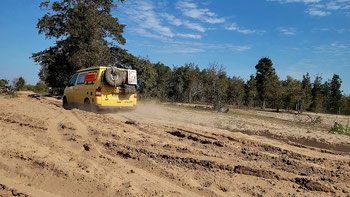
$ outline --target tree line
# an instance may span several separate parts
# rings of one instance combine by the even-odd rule
[[[223,66],[216,63],[209,63],[206,68],[200,69],[198,65],[191,63],[180,66],[174,66],[172,69],[160,62],[156,63],[151,63],[147,58],[137,57],[127,53],[124,49],[120,49],[115,53],[118,60],[124,60],[115,62],[114,66],[123,67],[130,66],[138,71],[139,94],[141,98],[156,98],[163,101],[212,104],[216,110],[225,105],[229,105],[237,107],[261,108],[283,109],[288,111],[295,110],[299,112],[306,111],[341,114],[350,114],[350,97],[342,94],[340,89],[342,82],[338,74],[334,74],[332,78],[323,82],[322,76],[317,75],[312,82],[309,72],[302,76],[302,80],[294,79],[289,75],[284,81],[278,77],[275,70],[271,59],[264,57],[259,60],[255,67],[256,71],[255,75],[251,75],[247,81],[235,76],[230,77]]]
[[[24,78],[22,77],[17,77],[19,78],[15,78],[12,80],[12,84],[10,84],[10,81],[5,79],[0,79],[0,88],[10,88],[16,91],[32,91],[38,93],[43,93],[48,91],[48,89],[47,85],[43,82],[41,81],[36,84],[37,85],[26,84],[26,82]]]
[[[266,57],[260,59],[255,67],[256,74],[250,76],[249,80],[245,81],[239,77],[230,77],[226,72],[223,66],[212,62],[206,68],[201,69],[195,64],[191,63],[171,68],[161,63],[152,63],[146,58],[134,56],[118,45],[124,45],[126,41],[122,34],[126,25],[120,24],[118,18],[111,14],[123,0],[116,1],[110,0],[52,0],[42,2],[40,7],[48,13],[39,19],[37,25],[40,34],[44,34],[47,38],[56,39],[55,45],[39,52],[33,53],[32,59],[41,66],[39,77],[50,87],[62,92],[71,77],[77,70],[88,67],[109,65],[121,67],[130,67],[137,70],[138,74],[139,92],[141,98],[156,98],[163,101],[169,101],[212,104],[216,110],[224,105],[233,105],[237,107],[257,107],[303,111],[328,112],[335,113],[350,114],[350,98],[341,94],[340,88],[342,81],[337,74],[331,79],[323,83],[322,76],[317,76],[312,83],[310,76],[306,73],[301,81],[288,76],[286,80],[280,80],[276,73],[271,60]]]

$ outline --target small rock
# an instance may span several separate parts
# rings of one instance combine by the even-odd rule
[[[88,144],[84,144],[83,146],[85,150],[86,151],[90,151],[90,148]]]
[[[126,121],[125,124],[135,125],[137,123],[134,121]]]
[[[217,146],[222,147],[224,146],[224,143],[220,141],[215,141],[213,144]]]

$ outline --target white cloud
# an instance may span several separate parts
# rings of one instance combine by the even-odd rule
[[[320,0],[266,0],[269,1],[276,1],[282,3],[306,3],[304,4],[312,3],[316,3],[322,1]]]
[[[285,35],[296,35],[296,29],[294,28],[278,28],[278,31]]]
[[[222,23],[226,21],[225,20],[224,18],[205,18],[204,21],[212,24],[218,23]]]
[[[139,27],[138,29],[144,29],[146,32],[146,29],[153,31],[153,32],[162,36],[170,37],[174,37],[174,34],[169,27],[162,25],[162,23],[154,10],[154,6],[151,1],[132,1],[134,2],[128,4],[128,9],[126,9],[126,13],[137,23],[138,23]]]
[[[125,11],[129,19],[136,23],[138,25],[135,27],[131,27],[130,30],[142,36],[162,40],[166,40],[170,38],[177,37],[197,39],[201,39],[202,37],[201,35],[193,34],[187,34],[174,32],[171,27],[163,24],[164,18],[170,25],[179,26],[183,26],[189,29],[194,30],[201,32],[205,32],[206,28],[197,23],[193,23],[186,20],[182,20],[177,18],[173,15],[166,13],[159,13],[157,8],[153,2],[149,0],[135,0],[127,4]]]
[[[322,27],[324,28],[313,28],[312,31],[313,33],[320,32],[335,32],[341,34],[345,33],[349,33],[350,31],[350,29],[348,28],[328,28]]]
[[[181,0],[176,3],[176,8],[182,12],[182,14],[186,16],[191,18],[200,20],[203,22],[214,24],[218,23],[222,23],[225,22],[225,18],[219,17],[218,17],[216,13],[212,12],[208,9],[205,9],[199,8],[197,4],[192,2],[192,0]]]
[[[206,28],[205,28],[199,24],[197,23],[193,23],[188,21],[184,21],[184,25],[188,28],[194,30],[196,30],[200,32],[205,32],[206,30]]]
[[[177,36],[187,38],[197,39],[201,39],[203,37],[201,35],[193,34],[184,34],[181,33],[177,34]]]
[[[180,13],[181,17],[177,17],[179,13],[173,13],[171,14],[163,11],[168,7],[165,1],[159,3],[154,0],[132,0],[130,1],[126,1],[122,10],[125,15],[125,20],[128,20],[128,30],[133,32],[141,36],[154,39],[154,40],[146,39],[135,44],[143,45],[151,50],[164,53],[197,53],[215,51],[230,51],[243,52],[251,49],[252,47],[248,45],[230,44],[195,42],[192,40],[200,40],[204,36],[200,33],[216,29],[216,27],[206,27],[202,24],[208,23],[213,24],[221,23],[226,20],[217,16],[217,14],[207,9],[202,9],[197,6],[199,5],[203,6],[203,4],[198,3],[198,5],[190,0],[178,1],[175,6],[181,6],[177,8]],[[258,33],[258,31],[248,29],[240,28],[235,31],[245,34]],[[190,31],[183,32],[183,28],[197,32],[196,34]],[[159,42],[154,42],[156,40]]]
[[[207,49],[208,50],[216,50],[214,51],[221,50],[230,50],[242,52],[245,51],[252,49],[252,47],[248,45],[236,45],[229,43],[223,44],[219,44],[201,43],[193,43],[195,42],[191,43],[192,46],[196,46]]]
[[[164,13],[160,15],[167,19],[168,22],[173,25],[178,26],[179,26],[183,24],[182,20],[175,18],[175,16],[165,13]]]
[[[315,8],[311,8],[305,11],[305,12],[313,16],[321,16],[321,17],[330,15],[332,13],[328,11],[323,11]]]
[[[236,23],[231,24],[229,27],[226,27],[226,30],[237,31],[239,29]]]
[[[332,1],[333,2],[330,2],[326,4],[326,8],[330,10],[337,10],[341,8],[342,6],[336,2]]]
[[[225,29],[230,31],[234,31],[245,34],[263,33],[266,31],[262,31],[260,30],[261,31],[255,30],[247,29],[239,27],[238,26],[236,23],[233,23],[229,26],[225,27]]]
[[[253,47],[249,46],[232,46],[231,48],[237,51],[246,51],[251,49]]]
[[[307,8],[306,8],[305,12],[313,16],[324,17],[330,15],[334,12],[340,12],[344,14],[348,13],[347,12],[343,10],[349,10],[350,8],[350,0],[266,0],[269,1],[273,1],[281,3],[302,3],[306,4]]]
[[[173,25],[178,26],[184,25],[186,28],[194,30],[201,32],[205,32],[207,30],[203,26],[197,23],[193,23],[186,20],[183,20],[179,19],[172,15],[170,14],[164,13],[160,15],[163,16],[169,23]]]
[[[169,37],[160,35],[146,30],[141,27],[136,27],[129,29],[133,32],[145,37],[151,38],[159,40],[166,41],[170,39]]]
[[[150,49],[160,53],[182,53],[186,54],[191,53],[200,53],[204,52],[206,53],[211,52],[224,51],[228,51],[243,52],[252,49],[252,47],[248,45],[236,45],[228,43],[223,44],[219,43],[207,43],[205,42],[187,41],[184,40],[178,41],[171,39],[170,39],[166,41],[162,41],[167,44],[158,44],[150,43],[146,44],[138,43],[136,44],[141,44],[150,48]]]
[[[313,48],[313,52],[316,53],[327,54],[331,54],[339,56],[346,55],[350,55],[350,45],[345,43],[334,42],[332,43],[323,45],[315,46]]]
[[[179,46],[175,47],[167,47],[159,49],[156,49],[157,52],[164,53],[175,53],[184,54],[197,53],[204,52],[204,50],[202,49],[196,48],[192,48],[190,47],[186,48]]]

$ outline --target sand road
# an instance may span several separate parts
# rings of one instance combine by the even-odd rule
[[[350,173],[349,136],[335,136],[324,131],[328,123],[317,127],[297,124],[284,117],[276,118],[261,112],[260,115],[248,116],[244,111],[240,114],[220,114],[208,111],[193,110],[177,106],[141,105],[137,111],[100,114],[78,110],[63,110],[59,100],[48,97],[31,98],[26,95],[21,95],[16,98],[7,98],[0,95],[0,196],[350,196]],[[260,116],[268,117],[261,122]]]

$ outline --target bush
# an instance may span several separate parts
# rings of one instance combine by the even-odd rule
[[[38,82],[35,86],[33,85],[27,84],[29,85],[25,85],[19,90],[24,91],[32,91],[36,93],[44,93],[48,92],[48,88],[45,83],[42,82]]]
[[[30,85],[25,85],[19,90],[22,91],[34,91],[34,87],[36,86]]]
[[[335,134],[341,134],[350,135],[350,128],[347,124],[346,126],[341,124],[342,123],[335,122],[333,127],[330,132],[330,133]]]
[[[48,88],[44,82],[38,82],[34,88],[34,89],[33,91],[37,93],[41,93],[48,92]]]
[[[0,88],[4,87],[8,85],[9,81],[5,79],[0,79]]]
[[[26,82],[23,77],[18,77],[20,78],[16,78],[13,80],[13,84],[15,88],[17,91],[23,89],[26,83]]]

